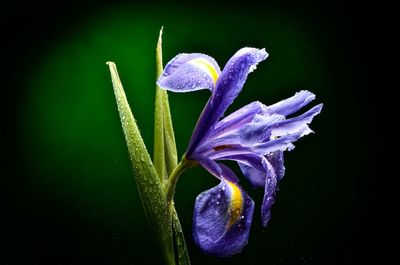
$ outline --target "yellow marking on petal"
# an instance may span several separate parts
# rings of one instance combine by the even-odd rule
[[[235,224],[240,217],[242,213],[243,207],[243,196],[241,190],[233,183],[229,181],[227,181],[228,186],[230,187],[231,193],[229,212],[230,218],[226,228],[229,229],[231,228],[233,224]]]
[[[191,60],[191,63],[203,69],[213,80],[214,85],[215,85],[219,75],[217,71],[213,65],[209,62],[203,58],[197,58],[199,59],[195,59]]]

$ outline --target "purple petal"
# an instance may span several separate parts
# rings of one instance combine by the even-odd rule
[[[207,154],[210,159],[217,160],[222,160],[226,157],[237,155],[249,154],[253,154],[254,152],[251,148],[238,145],[232,145],[224,148],[220,147],[222,149],[213,150],[211,151]]]
[[[288,135],[282,136],[276,139],[273,139],[269,141],[263,143],[257,144],[251,147],[251,150],[256,153],[265,155],[279,150],[282,151],[289,150],[289,151],[293,149],[295,145],[291,144],[296,141],[304,135],[310,132],[307,130],[300,130],[296,132]]]
[[[226,160],[233,160],[237,161],[241,170],[243,174],[249,181],[253,187],[265,187],[266,175],[267,175],[266,171],[268,171],[266,157],[254,154],[241,154],[237,155],[228,156],[220,158]]]
[[[213,139],[209,139],[211,136],[203,143],[198,146],[197,151],[201,153],[212,149],[217,150],[221,150],[225,147],[235,145],[247,146],[251,146],[260,142],[270,139],[272,127],[276,127],[279,122],[285,119],[285,117],[281,115],[276,114],[268,115],[270,114],[260,115],[256,114],[251,122],[244,124],[238,129],[234,128],[222,135]]]
[[[217,177],[219,179],[222,174],[222,170],[219,164],[213,160],[205,156],[199,155],[198,155],[193,158],[193,159],[197,161],[200,165],[213,175]]]
[[[222,170],[221,178],[222,177],[224,179],[230,181],[228,182],[238,183],[239,181],[238,177],[235,174],[230,168],[223,164],[219,163],[218,163]]]
[[[312,108],[303,114],[296,117],[291,118],[281,121],[277,123],[275,128],[272,131],[272,137],[280,136],[290,134],[300,130],[304,131],[304,135],[309,133],[313,131],[308,127],[307,123],[308,124],[311,123],[312,119],[317,115],[319,114],[324,104],[320,104]]]
[[[232,170],[223,164],[218,163],[211,159],[205,156],[197,156],[196,159],[200,165],[204,168],[210,173],[219,179],[225,179],[229,181],[234,183],[238,183],[239,180]]]
[[[240,187],[233,183],[223,179],[219,185],[202,193],[197,196],[194,208],[193,223],[193,236],[196,243],[202,250],[208,254],[224,257],[233,255],[237,253],[241,252],[242,248],[247,244],[254,210],[254,202]]]
[[[267,107],[267,112],[270,113],[275,113],[287,116],[297,111],[305,106],[310,102],[315,99],[315,95],[308,91],[304,90],[299,92],[298,92],[293,96],[287,99],[281,101],[272,105]]]
[[[277,181],[278,183],[277,177],[274,170],[272,166],[269,162],[267,162],[268,168],[267,172],[267,176],[265,184],[265,188],[263,200],[261,208],[261,214],[262,222],[263,226],[267,226],[268,223],[271,217],[271,208],[275,201],[275,195],[277,187]]]
[[[271,133],[271,127],[274,126],[281,121],[285,119],[285,117],[281,115],[277,114],[270,115],[256,115],[253,120],[253,121],[243,126],[238,133],[240,137],[240,144],[244,146],[250,146],[263,141],[270,139]]]
[[[283,177],[285,173],[284,159],[283,152],[284,151],[276,151],[271,153],[270,153],[265,156],[268,161],[272,166],[277,176],[278,181],[280,181]]]
[[[220,73],[220,68],[214,59],[209,56],[203,54],[197,53],[186,54],[182,53],[173,58],[165,67],[165,68],[157,83],[161,88],[175,92],[189,92],[204,89],[212,90],[214,88]]]
[[[241,91],[249,73],[253,71],[258,63],[266,59],[268,55],[264,49],[246,48],[242,48],[234,55],[231,58],[226,64],[217,82],[215,90],[212,94],[211,103],[215,111],[216,120],[223,116],[225,111]]]
[[[210,136],[211,137],[215,137],[224,133],[238,128],[243,125],[253,120],[254,116],[257,114],[263,114],[266,110],[266,106],[259,101],[255,101],[243,107],[227,116],[216,124],[214,129]]]
[[[207,138],[211,130],[215,125],[219,118],[223,116],[224,112],[240,92],[248,75],[256,66],[259,62],[266,59],[268,55],[264,49],[247,48],[243,48],[236,53],[227,63],[220,76],[212,93],[211,97],[207,103],[197,123],[188,147],[187,154],[189,158],[193,153],[202,140]]]

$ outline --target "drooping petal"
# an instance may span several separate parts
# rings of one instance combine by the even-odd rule
[[[206,156],[202,155],[196,155],[196,156],[192,158],[192,159],[196,161],[204,168],[213,175],[217,177],[219,179],[222,174],[222,170],[219,164],[212,159]]]
[[[275,137],[290,134],[297,131],[302,130],[307,134],[313,131],[308,127],[307,123],[308,124],[311,123],[312,119],[317,115],[319,114],[323,106],[323,104],[318,104],[320,105],[315,106],[306,112],[301,115],[278,122],[275,127],[272,131],[271,133],[271,137]]]
[[[234,183],[238,183],[239,180],[232,170],[228,167],[223,164],[217,163],[216,161],[209,158],[205,156],[198,155],[195,160],[204,168],[210,173],[219,179],[224,179]]]
[[[293,96],[287,99],[281,101],[272,105],[267,107],[267,112],[270,113],[275,113],[280,114],[286,116],[291,114],[297,111],[305,106],[313,100],[315,99],[315,95],[308,91],[304,90],[299,92],[298,92]]]
[[[249,181],[252,185],[254,187],[260,187],[265,186],[266,177],[266,173],[265,170],[260,170],[251,166],[247,165],[243,163],[238,163],[241,170],[243,174]]]
[[[229,181],[230,182],[234,183],[238,183],[239,181],[238,177],[235,174],[230,168],[223,164],[219,163],[218,163],[222,170],[221,178]]]
[[[267,175],[266,171],[268,170],[266,158],[262,156],[253,153],[251,154],[243,154],[228,156],[220,158],[226,160],[233,160],[238,162],[240,168],[243,174],[253,187],[264,187]]]
[[[278,180],[274,169],[271,164],[267,162],[268,167],[266,180],[263,200],[261,208],[261,213],[262,223],[264,227],[267,226],[268,223],[271,217],[271,208],[272,206],[275,202],[275,195],[277,187]]]
[[[194,240],[199,247],[205,252],[212,255],[224,257],[233,255],[240,252],[247,243],[249,235],[254,208],[254,202],[239,186],[223,179],[219,185],[200,194],[196,199],[193,218],[193,234]]]
[[[268,161],[272,166],[274,170],[278,180],[279,181],[282,179],[285,173],[284,158],[283,151],[278,150],[278,151],[273,152],[268,154],[265,156]]]
[[[261,210],[262,224],[266,226],[271,216],[271,212],[270,210],[275,201],[275,195],[278,183],[282,178],[285,172],[285,168],[283,164],[283,151],[277,151],[266,156],[258,156],[254,154],[245,154],[229,156],[222,159],[234,160],[238,162],[243,174],[254,187],[264,187],[264,195]]]
[[[212,90],[214,88],[221,71],[215,60],[209,56],[203,54],[197,53],[186,54],[182,53],[173,58],[165,67],[165,68],[157,83],[161,88],[176,92],[189,92],[204,89]]]
[[[250,72],[255,69],[256,65],[261,61],[266,59],[268,55],[264,49],[247,48],[243,48],[236,53],[227,63],[217,81],[215,89],[212,91],[212,95],[201,114],[191,138],[187,152],[189,158],[202,140],[207,138],[216,123],[223,115],[226,110],[240,92],[249,73]]]

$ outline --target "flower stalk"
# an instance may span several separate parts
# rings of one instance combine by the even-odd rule
[[[176,186],[179,178],[188,168],[193,167],[196,163],[195,161],[186,159],[184,156],[178,165],[171,174],[165,186],[165,192],[168,206],[172,202],[175,191]]]

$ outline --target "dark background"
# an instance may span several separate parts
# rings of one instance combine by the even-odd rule
[[[379,209],[376,180],[372,173],[370,134],[365,132],[371,123],[371,103],[368,95],[371,77],[367,71],[370,63],[371,37],[370,11],[367,7],[335,4],[203,4],[187,6],[175,4],[140,5],[117,2],[109,4],[83,5],[69,2],[49,5],[17,5],[3,8],[2,24],[5,32],[3,65],[7,69],[3,78],[2,115],[7,124],[2,129],[4,151],[2,185],[5,189],[1,203],[0,264],[148,264],[159,262],[134,182],[118,117],[106,61],[116,62],[131,106],[150,153],[152,149],[154,82],[155,73],[154,52],[159,29],[164,26],[163,50],[165,63],[179,52],[202,52],[214,57],[221,66],[239,49],[244,46],[265,47],[270,56],[249,78],[243,90],[228,112],[255,100],[270,104],[290,96],[302,89],[308,89],[317,95],[316,103],[323,102],[326,106],[311,126],[316,133],[299,140],[294,151],[286,154],[286,174],[280,186],[270,223],[266,229],[261,226],[259,209],[263,191],[251,189],[243,179],[241,184],[257,203],[249,243],[239,255],[224,259],[207,256],[194,245],[191,234],[192,209],[196,195],[218,183],[204,169],[196,168],[186,173],[179,182],[175,199],[193,264],[338,264],[390,259],[390,251],[381,252],[384,221],[378,221]],[[206,91],[187,94],[169,94],[179,154],[183,154],[198,116],[209,95]]]

